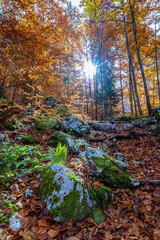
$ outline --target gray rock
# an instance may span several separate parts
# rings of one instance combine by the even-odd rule
[[[48,106],[55,108],[54,107],[58,104],[62,102],[52,96],[49,97],[45,98],[44,103],[47,107]]]
[[[149,183],[150,185],[155,186],[160,186],[160,179],[156,179],[158,180],[150,180]]]
[[[116,130],[116,125],[114,122],[113,124],[109,122],[102,122],[104,123],[98,122],[94,122],[92,126],[94,128],[92,129],[99,130],[107,132],[115,132]]]
[[[34,192],[30,189],[28,187],[25,191],[25,194],[24,194],[27,199],[30,199],[32,197],[33,193]]]
[[[126,156],[124,154],[120,153],[115,153],[114,156],[115,156],[117,160],[124,162],[128,161],[127,160]]]
[[[90,126],[87,124],[82,120],[75,117],[70,117],[63,119],[62,123],[62,127],[65,132],[72,132],[77,136],[82,137],[80,136],[84,136],[89,133],[90,129]]]
[[[21,230],[22,226],[20,220],[15,216],[13,214],[13,216],[9,218],[9,228],[14,231],[19,231],[20,228]]]
[[[5,135],[4,134],[0,134],[0,140],[1,142],[5,140]]]
[[[129,131],[134,129],[136,127],[132,124],[126,123],[122,124],[121,123],[121,128],[124,130]]]
[[[70,220],[77,221],[83,219],[87,217],[92,216],[92,208],[96,203],[94,199],[91,199],[88,189],[83,183],[83,179],[78,177],[71,171],[64,166],[56,165],[52,165],[52,166],[47,173],[50,179],[47,183],[47,175],[44,175],[44,178],[42,178],[41,187],[42,185],[40,192],[42,201],[46,208],[50,210],[52,218],[57,221],[64,222]],[[107,205],[109,201],[110,197],[105,191],[105,197],[101,200]],[[47,186],[47,191],[45,190]],[[51,178],[52,175],[52,180]]]
[[[137,127],[144,127],[150,124],[153,124],[157,122],[158,121],[154,118],[141,118],[143,119],[138,119],[132,122],[133,125]]]
[[[133,163],[142,167],[142,166],[141,162],[137,161],[133,161]]]
[[[131,177],[130,176],[131,182],[133,187],[135,188],[140,186],[140,182],[135,179]]]
[[[115,160],[115,161],[118,165],[124,169],[128,168],[127,167],[127,164],[119,160]]]
[[[100,158],[105,159],[105,155],[107,155],[102,151],[104,150],[89,147],[85,150],[87,151],[81,152],[78,156],[81,158],[85,158],[93,160],[91,159],[95,158]]]
[[[85,148],[89,146],[89,145],[85,140],[81,139],[79,139],[67,138],[67,145],[71,153],[76,154],[78,154],[81,148]]]
[[[160,106],[156,106],[158,107],[154,107],[152,110],[152,114],[150,114],[158,120],[160,119]]]

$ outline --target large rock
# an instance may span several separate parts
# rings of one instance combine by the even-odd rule
[[[6,142],[10,143],[10,140],[7,135],[1,134],[0,135],[0,146],[1,146]]]
[[[123,130],[130,131],[132,130],[136,127],[132,124],[128,123],[123,123],[125,124],[121,124],[121,127]]]
[[[80,136],[84,136],[89,133],[90,129],[90,126],[87,124],[82,120],[75,117],[70,117],[63,119],[62,123],[62,127],[65,132],[72,132],[77,136],[82,137]]]
[[[40,118],[36,120],[35,123],[35,128],[40,131],[51,130],[59,130],[61,127],[61,123],[59,121],[54,119],[49,116],[47,117],[38,117]]]
[[[158,107],[154,107],[152,110],[152,114],[150,114],[158,120],[160,119],[160,106],[156,106]]]
[[[102,180],[107,187],[122,188],[132,188],[136,187],[140,184],[137,180],[133,179],[128,175],[127,170],[127,166],[124,162],[117,160],[116,160],[111,157],[107,156],[102,150],[98,149],[90,148],[90,146],[87,150],[79,154],[79,157],[86,159],[85,161],[91,174],[94,175]]]
[[[157,122],[157,121],[154,117],[152,118],[144,118],[138,119],[132,122],[132,126],[133,125],[137,127],[144,127],[150,124],[153,124]]]
[[[57,99],[52,96],[48,96],[50,97],[46,97],[44,100],[44,104],[47,106],[49,106],[53,108],[58,104],[63,103],[61,101]]]
[[[89,191],[87,186],[83,184],[83,180],[78,177],[72,172],[64,166],[57,165],[53,165],[48,169],[46,169],[42,178],[40,192],[41,200],[44,206],[51,211],[51,217],[57,221],[64,222],[68,221],[70,218],[74,221],[78,221],[90,216],[91,218],[93,215],[93,209],[99,207],[103,208],[104,206],[107,207],[112,197],[112,193],[110,189],[102,185],[99,189],[95,190],[92,187]]]
[[[116,124],[114,123],[106,122],[100,123],[102,122],[94,122],[92,126],[93,128],[94,129],[100,131],[111,132],[115,132],[116,130]]]
[[[74,154],[78,154],[81,148],[84,149],[88,147],[89,145],[85,140],[81,139],[76,139],[72,136],[63,132],[57,131],[50,137],[49,141],[49,145],[55,147],[60,143],[63,145],[67,145],[68,148],[70,152]]]

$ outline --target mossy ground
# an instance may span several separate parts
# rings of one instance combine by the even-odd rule
[[[66,137],[64,133],[64,136],[63,133],[58,131],[55,131],[53,135],[50,137],[49,142],[48,141],[49,146],[57,147],[58,143],[61,143],[61,145],[67,145],[67,135]]]
[[[108,156],[105,157],[109,159],[107,159],[99,158],[92,158],[92,159],[94,162],[98,167],[98,168],[102,169],[102,171],[100,175],[100,178],[106,186],[117,188],[128,188],[132,187],[131,180],[128,174],[127,175],[127,171],[124,171],[122,167],[114,161],[114,159]]]
[[[35,144],[40,142],[40,140],[34,137],[27,135],[23,136],[20,140],[20,142],[24,143],[22,144],[28,144],[26,145],[31,144]]]
[[[60,129],[60,123],[59,121],[54,119],[50,117],[38,117],[40,118],[35,121],[35,126],[36,130],[41,131],[52,130],[56,130]]]

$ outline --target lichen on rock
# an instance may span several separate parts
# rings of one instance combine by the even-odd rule
[[[90,126],[82,120],[75,117],[66,117],[68,118],[64,118],[62,122],[62,127],[65,132],[72,132],[77,136],[79,137],[84,136],[89,133],[90,129]]]
[[[50,210],[52,218],[56,220],[61,222],[65,222],[71,219],[75,222],[83,219],[87,217],[93,217],[93,210],[101,206],[106,209],[112,198],[112,191],[106,187],[102,187],[98,190],[95,190],[91,187],[89,187],[83,183],[83,179],[80,178],[67,168],[63,166],[57,165],[53,165],[49,169],[45,169],[45,171],[43,174],[41,183],[40,194],[41,200],[44,206],[45,207]]]

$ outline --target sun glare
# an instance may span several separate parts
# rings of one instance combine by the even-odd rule
[[[85,62],[84,66],[84,70],[87,76],[91,78],[93,78],[94,74],[95,76],[96,70],[96,66],[93,65],[91,61],[87,61],[89,62]]]

